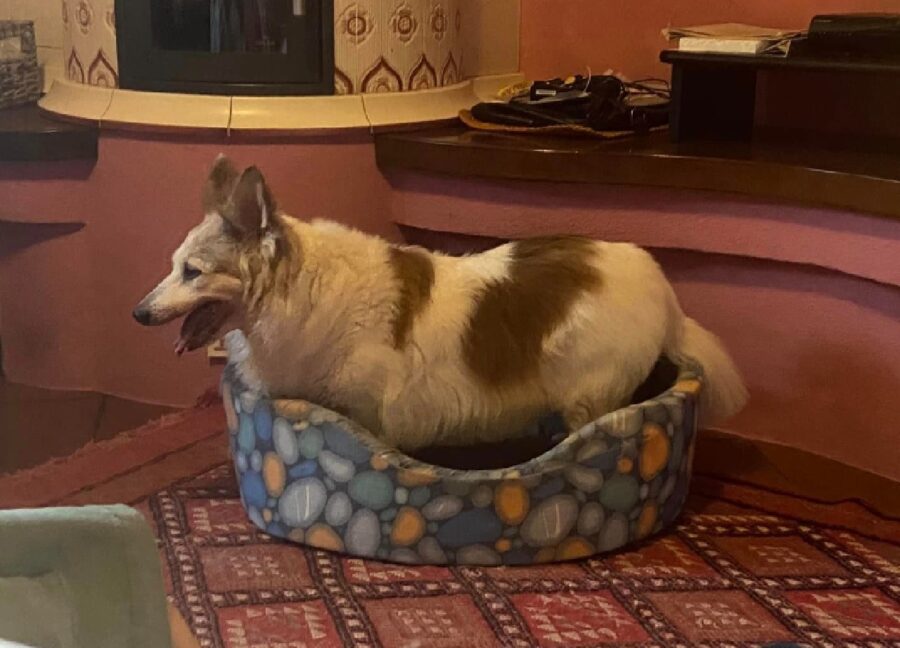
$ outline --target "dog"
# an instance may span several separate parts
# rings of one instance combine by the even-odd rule
[[[176,351],[180,353],[202,347],[229,330],[241,329],[248,345],[239,369],[242,378],[275,398],[301,398],[326,406],[354,419],[387,443],[407,451],[434,445],[464,445],[505,440],[547,412],[559,413],[572,431],[625,404],[662,355],[677,363],[697,361],[706,374],[700,407],[703,423],[717,422],[739,411],[748,396],[734,363],[716,337],[682,312],[672,288],[651,255],[637,246],[564,236],[515,241],[480,254],[455,258],[414,247],[399,246],[330,221],[303,222],[280,212],[262,173],[254,166],[241,172],[222,155],[214,163],[203,193],[204,217],[174,253],[172,272],[138,304],[132,315],[143,325],[159,325],[184,316]]]

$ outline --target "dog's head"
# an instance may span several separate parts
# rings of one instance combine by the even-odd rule
[[[211,342],[220,334],[242,326],[247,310],[248,284],[261,267],[270,264],[279,246],[282,225],[276,213],[276,205],[262,175],[256,167],[249,167],[240,174],[228,159],[220,155],[215,162],[204,189],[203,200],[205,215],[203,221],[190,232],[172,257],[172,271],[134,308],[133,317],[142,325],[160,325],[181,317],[185,317],[176,346],[176,353],[197,349]]]

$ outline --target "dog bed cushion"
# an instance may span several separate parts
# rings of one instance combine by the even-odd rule
[[[460,470],[425,463],[381,443],[359,425],[333,411],[302,400],[271,400],[259,391],[248,389],[239,379],[235,366],[229,363],[223,375],[222,390],[236,471],[243,503],[252,522],[267,534],[315,547],[353,555],[416,564],[514,565],[573,559],[613,550],[661,531],[675,520],[686,500],[696,427],[696,402],[702,380],[696,367],[680,367],[676,383],[659,395],[608,414],[570,434],[546,452],[509,467],[483,470]]]

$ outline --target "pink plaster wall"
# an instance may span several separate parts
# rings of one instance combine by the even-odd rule
[[[169,256],[186,233],[201,217],[199,195],[209,164],[223,150],[239,164],[259,163],[285,211],[301,217],[327,216],[387,236],[397,236],[388,216],[388,186],[375,166],[373,146],[368,136],[290,141],[227,143],[213,139],[123,135],[101,137],[97,166],[80,164],[0,165],[0,190],[3,219],[30,222],[72,220],[87,223],[80,232],[41,243],[0,258],[0,301],[3,305],[2,333],[5,371],[11,380],[53,388],[94,390],[149,402],[187,406],[217,378],[202,352],[177,359],[171,351],[177,324],[155,329],[140,328],[131,318],[131,308],[169,270]]]
[[[883,283],[900,286],[900,224],[894,219],[839,211],[760,202],[723,194],[626,186],[477,181],[400,174],[393,177],[393,216],[399,223],[422,228],[507,238],[570,232],[612,240],[632,241],[650,247],[693,250],[815,265]]]
[[[492,183],[402,175],[393,178],[394,219],[403,225],[449,233],[508,238],[563,232],[584,234],[608,240],[634,241],[653,250],[675,287],[684,309],[722,337],[745,375],[752,396],[748,409],[723,427],[744,436],[793,446],[900,481],[900,445],[896,441],[900,412],[895,406],[900,380],[900,222],[826,210],[759,204],[697,193],[619,187],[546,185],[531,183]]]
[[[721,195],[632,187],[499,183],[402,175],[386,180],[376,168],[371,138],[250,141],[120,135],[102,137],[99,161],[94,167],[81,164],[0,165],[1,218],[31,222],[84,221],[84,230],[0,257],[0,296],[5,369],[12,380],[49,387],[91,389],[145,401],[186,405],[217,378],[202,354],[176,359],[170,350],[176,327],[153,330],[139,327],[129,317],[132,306],[167,270],[168,256],[199,216],[198,193],[211,159],[223,149],[241,163],[260,163],[285,210],[301,217],[328,216],[392,238],[398,235],[391,221],[427,229],[508,238],[544,233],[575,232],[613,240],[631,240],[653,249],[672,279],[685,309],[723,337],[747,376],[752,398],[750,407],[727,426],[740,435],[788,444],[900,480],[900,446],[896,442],[900,411],[892,405],[900,384],[900,221],[843,212],[758,203]]]
[[[654,251],[675,287],[683,308],[721,336],[732,351],[748,382],[752,400],[746,409],[724,427],[739,434],[797,448],[900,481],[900,445],[896,441],[900,413],[894,404],[900,389],[900,289],[812,268],[734,258],[713,258],[683,251]]]
[[[635,78],[649,76],[668,76],[668,67],[658,62],[659,52],[666,44],[659,32],[668,25],[682,26],[720,22],[739,22],[785,28],[805,28],[813,15],[821,13],[875,11],[900,12],[898,0],[642,0],[521,0],[520,64],[527,78],[543,78],[581,72],[589,67],[597,74],[610,67]]]

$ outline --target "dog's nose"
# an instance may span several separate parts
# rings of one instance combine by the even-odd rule
[[[149,325],[151,322],[151,314],[149,310],[141,307],[136,307],[132,314],[135,320],[139,323],[143,325]]]

